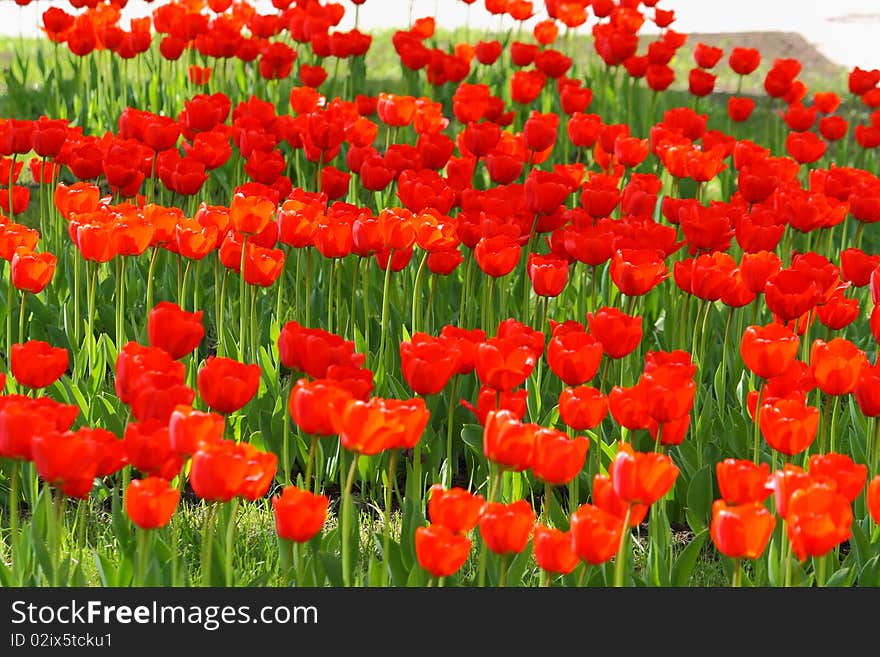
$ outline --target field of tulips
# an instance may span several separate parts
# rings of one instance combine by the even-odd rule
[[[0,357],[0,582],[3,586],[752,587],[880,586],[880,233],[880,70],[852,69],[841,88],[808,88],[798,59],[768,59],[758,49],[691,43],[659,0],[442,0],[482,5],[497,18],[498,31],[440,31],[429,15],[379,36],[356,29],[360,0],[275,0],[259,9],[245,0],[155,0],[147,17],[121,23],[120,0],[73,0],[42,13],[43,39],[7,43],[0,122]],[[370,54],[388,52],[381,79]],[[354,13],[354,29],[337,27]]]

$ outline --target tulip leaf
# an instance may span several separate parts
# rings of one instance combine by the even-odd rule
[[[570,524],[569,516],[564,512],[559,502],[557,495],[551,490],[548,500],[549,500],[549,504],[548,509],[550,518],[554,526],[562,530],[567,530]]]
[[[681,587],[686,586],[692,575],[700,555],[706,543],[709,536],[708,531],[704,529],[693,537],[678,556],[675,561],[672,568],[672,582],[674,586]]]
[[[343,586],[342,573],[342,568],[341,559],[335,555],[331,555],[324,552],[319,552],[318,554],[326,575],[332,586],[340,587]]]
[[[408,570],[404,565],[401,556],[401,547],[397,542],[393,540],[389,542],[387,555],[383,554],[383,560],[387,561],[387,566],[390,572],[393,586],[404,586],[407,580]],[[384,549],[383,540],[377,533],[374,537],[377,548],[380,552]]]
[[[880,555],[876,555],[866,563],[861,569],[859,573],[858,582],[859,586],[868,587],[873,587],[880,586]]]
[[[461,434],[462,440],[473,452],[479,456],[483,456],[483,427],[478,424],[466,424],[462,427]]]
[[[507,570],[506,581],[507,586],[522,586],[524,574],[532,559],[532,543],[530,539],[525,548],[511,559]]]
[[[852,581],[855,577],[856,571],[848,567],[845,567],[838,570],[830,577],[828,579],[825,585],[827,587],[848,587],[852,585]]]
[[[686,514],[689,526],[696,533],[707,528],[713,500],[712,481],[712,466],[707,465],[700,469],[691,480],[687,490],[687,503]]]
[[[4,563],[0,563],[0,585],[5,588],[13,586],[11,571],[11,568],[6,566]]]

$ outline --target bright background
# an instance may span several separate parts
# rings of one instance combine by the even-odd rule
[[[676,11],[677,18],[671,27],[677,31],[688,33],[761,32],[774,31],[795,32],[800,34],[830,60],[847,67],[880,68],[880,0],[661,0],[657,6]],[[364,30],[405,26],[409,23],[411,3],[413,17],[434,15],[439,27],[451,28],[464,25],[468,17],[467,5],[459,0],[375,0],[367,0],[360,8],[359,27]],[[40,15],[50,6],[55,5],[70,9],[68,2],[56,0],[37,0],[22,8],[7,0],[0,0],[0,35],[35,35],[39,33]],[[471,6],[469,24],[476,28],[499,28],[499,19],[485,11],[481,0]],[[141,0],[130,0],[122,15],[127,18],[145,15],[151,11],[150,4]],[[345,18],[339,29],[350,29],[355,21],[353,10]],[[258,10],[268,13],[272,8],[268,0],[257,0]],[[508,18],[503,26],[513,27],[513,22]],[[538,14],[530,23],[545,16]],[[337,0],[352,7],[348,0]]]

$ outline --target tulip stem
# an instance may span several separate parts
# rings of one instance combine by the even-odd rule
[[[817,587],[825,587],[826,581],[826,570],[828,554],[814,557],[814,562],[816,573],[816,583]]]
[[[309,489],[315,455],[318,442],[318,435],[312,435],[311,437],[309,453],[308,454],[304,480],[303,485],[305,489]],[[314,490],[317,490],[317,485]]]
[[[469,251],[464,264],[460,294],[458,326],[466,327],[466,318],[467,316],[465,312],[467,302],[469,297],[468,293],[469,289],[471,263],[472,259]]]
[[[154,246],[152,252],[148,269],[146,285],[146,313],[148,314],[153,307],[153,288],[154,272],[159,250],[159,246]],[[144,330],[145,331],[144,336],[146,336],[146,326]]]
[[[385,563],[385,568],[389,584],[391,581],[391,570],[389,553],[390,549],[391,531],[391,512],[390,512],[392,492],[396,469],[396,464],[398,449],[392,449],[390,455],[387,474],[387,482],[385,487],[384,496],[384,538],[382,559]]]
[[[880,456],[880,416],[876,416],[874,419],[873,430],[873,438],[871,446],[869,448],[869,463],[871,468],[870,475],[872,477],[878,475],[878,456]]]
[[[12,308],[13,302],[13,293],[14,287],[10,265],[7,291],[6,306],[6,352],[7,370],[11,370],[11,350],[13,330],[12,318],[13,316]]]
[[[343,493],[341,526],[342,530],[342,552],[343,582],[345,587],[350,587],[352,578],[351,568],[350,537],[351,529],[350,525],[351,521],[351,491],[357,470],[358,456],[355,452],[350,466]]]
[[[224,269],[220,290],[219,313],[217,320],[218,344],[218,355],[223,356],[228,356],[228,347],[226,343],[225,331],[223,325],[225,322],[226,287],[228,278],[228,271]]]
[[[301,552],[301,545],[297,542],[293,542],[292,549],[292,555],[295,563],[296,583],[296,587],[302,587],[304,578],[303,567],[303,558]]]
[[[237,497],[233,499],[229,509],[229,517],[226,530],[225,573],[225,578],[226,586],[231,588],[234,584],[234,572],[233,568],[234,548],[233,540],[235,535],[237,510],[241,499]]]
[[[138,527],[137,530],[137,566],[135,586],[142,587],[146,585],[147,562],[148,548],[148,530]]]
[[[629,544],[629,523],[632,511],[632,504],[629,504],[623,522],[620,543],[617,555],[615,561],[614,586],[619,588],[624,586],[624,580],[625,576],[627,551]]]
[[[21,292],[21,302],[20,306],[18,340],[22,345],[25,341],[25,327],[26,305],[26,293],[23,289]]]
[[[760,452],[760,429],[759,420],[762,401],[763,385],[759,384],[755,410],[754,425],[753,461],[756,465],[760,464],[759,460]]]
[[[379,364],[378,369],[382,375],[379,379],[379,382],[384,385],[386,370],[386,356],[385,352],[388,329],[387,324],[389,305],[390,290],[391,270],[392,272],[391,263],[393,256],[393,248],[389,252],[388,262],[385,270],[382,301],[380,345],[378,355]]]
[[[737,558],[738,559],[734,559],[734,569],[732,574],[731,585],[733,588],[737,588],[741,587],[741,582],[742,568],[741,559]]]
[[[452,486],[453,477],[455,469],[453,463],[453,433],[454,413],[456,406],[456,399],[459,380],[459,376],[454,376],[452,384],[451,393],[448,405],[446,448],[446,487],[449,488]]]
[[[94,330],[95,306],[95,297],[97,284],[98,266],[97,262],[88,261],[86,266],[92,270],[89,278],[88,301],[88,330],[86,338],[88,341],[88,353],[89,373],[91,376],[94,359],[95,345]]]
[[[305,314],[305,327],[311,327],[311,305],[309,297],[310,297],[311,286],[311,261],[312,251],[311,247],[307,247],[306,254],[306,265],[304,298]]]
[[[216,509],[216,504],[212,502],[208,504],[203,530],[201,550],[201,586],[206,587],[211,586],[211,567],[213,548],[212,544],[214,531],[214,525]]]
[[[501,588],[505,587],[506,583],[506,579],[508,563],[509,559],[507,554],[503,554],[500,559],[499,574],[498,586]]]
[[[247,301],[245,273],[245,264],[248,240],[248,236],[245,232],[243,235],[240,265],[239,296],[240,321],[239,346],[239,359],[243,362],[246,360],[245,355],[245,349],[248,342],[246,336],[248,326],[247,319]]]
[[[369,301],[370,263],[370,259],[364,259],[364,268],[362,284],[362,298],[364,314],[363,334],[364,344],[364,351],[368,358],[370,357],[370,317],[371,317]]]
[[[327,332],[333,332],[333,317],[332,313],[333,309],[334,291],[334,275],[336,267],[336,258],[331,258],[329,264],[327,306]]]
[[[14,572],[17,571],[18,564],[16,558],[18,542],[19,524],[19,489],[21,461],[16,458],[13,462],[10,477],[10,490],[9,494],[10,506],[10,530],[11,564]]]
[[[54,537],[54,551],[53,570],[54,586],[62,586],[63,584],[59,578],[62,536],[64,525],[64,498],[61,489],[56,487],[54,499],[54,521],[55,528]]]
[[[421,310],[421,288],[426,262],[429,252],[425,251],[420,261],[414,282],[412,304],[411,332],[414,333],[420,330],[419,321]]]
[[[171,538],[172,569],[171,578],[171,586],[176,586],[177,584],[179,565],[179,550],[177,546],[182,517],[182,513],[176,513],[172,519]],[[189,460],[190,459],[186,459],[178,474],[177,489],[182,498],[185,487],[185,474]]]

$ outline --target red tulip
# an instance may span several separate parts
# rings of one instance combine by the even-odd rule
[[[819,408],[806,405],[806,396],[802,394],[792,394],[792,396],[769,400],[761,405],[759,423],[762,434],[769,445],[774,449],[788,455],[798,454],[809,448],[816,436],[819,420]]]
[[[534,424],[523,424],[510,410],[497,410],[488,413],[484,424],[483,441],[483,447],[484,453],[489,460],[503,468],[514,471],[522,471],[532,466],[535,452],[537,431],[540,427]]]
[[[751,461],[728,458],[716,463],[716,474],[718,486],[724,501],[731,505],[741,505],[762,502],[773,492],[765,487],[770,473],[769,465],[765,463],[758,465]]]
[[[611,559],[618,551],[622,536],[622,522],[618,517],[607,512],[594,505],[583,504],[570,516],[573,550],[580,559],[594,565],[598,565]]]
[[[780,324],[773,323],[765,326],[748,326],[743,335],[740,346],[740,354],[747,367],[758,376],[768,379],[784,372],[798,354],[799,340],[796,334],[786,327]]]
[[[12,345],[10,370],[15,378],[21,385],[33,389],[39,389],[47,387],[56,381],[67,371],[69,361],[68,350],[58,347],[53,347],[45,341],[31,340],[25,343]]]
[[[456,534],[465,534],[476,526],[485,503],[484,496],[473,494],[459,487],[454,487],[447,490],[439,484],[433,484],[429,491],[427,508],[429,520],[436,526],[442,526]]]
[[[50,282],[56,269],[57,260],[56,256],[49,252],[37,253],[30,251],[25,248],[16,249],[11,261],[11,270],[12,282],[16,289],[38,295]]]
[[[573,549],[573,541],[571,532],[548,527],[539,524],[534,528],[533,543],[533,550],[536,562],[541,569],[547,572],[557,574],[567,574],[573,571],[578,564],[579,558]]]
[[[301,543],[311,540],[321,529],[324,525],[329,504],[329,499],[324,495],[319,495],[290,485],[282,488],[280,495],[272,496],[272,505],[276,526],[276,530],[280,538]]]
[[[589,440],[583,437],[570,438],[564,433],[550,428],[541,428],[535,432],[534,441],[534,449],[531,467],[537,479],[552,485],[560,486],[568,483],[578,476],[583,467],[590,444]]]
[[[666,454],[635,452],[627,443],[620,443],[620,447],[613,461],[610,473],[615,492],[624,502],[650,505],[665,495],[671,488],[680,471]]]
[[[528,542],[534,526],[536,515],[530,504],[525,500],[519,500],[509,504],[490,502],[486,503],[479,521],[479,528],[480,534],[488,549],[497,554],[509,554],[522,552]]]
[[[124,497],[124,505],[126,513],[134,524],[143,529],[152,529],[164,527],[170,520],[179,503],[180,497],[180,491],[171,485],[168,480],[156,477],[149,477],[142,479],[136,479],[131,481],[126,489]]]
[[[454,533],[442,525],[433,524],[427,527],[417,527],[415,534],[415,544],[416,556],[420,566],[427,571],[434,577],[446,577],[455,573],[463,566],[470,552],[472,544],[470,539],[466,536]]]
[[[755,502],[729,506],[724,500],[716,500],[712,506],[712,519],[710,525],[710,535],[715,546],[722,554],[734,559],[756,559],[764,552],[777,520],[762,504]]]
[[[867,479],[868,469],[865,464],[856,464],[850,456],[837,453],[828,453],[824,454],[812,454],[809,459],[809,474],[814,480],[832,482],[840,493],[851,503],[858,497],[865,485]]]
[[[451,377],[458,372],[459,366],[456,352],[448,350],[441,339],[417,331],[412,336],[411,340],[400,342],[400,348],[401,368],[405,379],[410,387],[415,393],[423,396],[439,393],[446,385]]]
[[[600,341],[605,352],[611,358],[619,359],[634,351],[642,339],[642,318],[638,316],[630,316],[613,307],[601,307],[594,313],[588,311],[587,316],[590,333]]]
[[[850,504],[844,496],[836,490],[835,486],[827,483],[815,482],[806,487],[793,492],[789,500],[786,518],[786,529],[794,553],[801,562],[805,561],[808,556],[822,557],[836,546],[850,538],[853,515]]]
[[[254,364],[245,364],[226,357],[209,356],[198,372],[197,383],[200,396],[211,408],[225,414],[230,414],[244,407],[255,395],[259,386],[261,374],[261,366]]]
[[[176,303],[161,301],[149,313],[147,323],[148,336],[151,346],[160,348],[169,353],[174,360],[179,360],[197,348],[204,336],[205,330],[202,321],[203,311],[188,312],[182,309]]]
[[[179,456],[188,457],[197,451],[204,445],[215,443],[222,440],[225,427],[225,420],[223,416],[215,413],[196,410],[189,406],[177,406],[171,414],[168,428],[171,447]]]
[[[851,342],[843,338],[834,338],[829,343],[819,339],[815,340],[812,346],[810,356],[810,362],[812,373],[818,387],[828,395],[841,395],[853,392],[858,384],[861,369],[868,364],[864,352]]]

